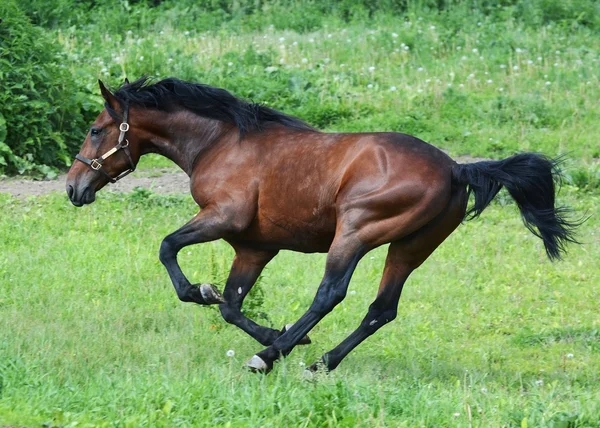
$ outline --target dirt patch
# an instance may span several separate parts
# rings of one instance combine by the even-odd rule
[[[107,185],[103,191],[124,192],[130,192],[137,187],[142,187],[150,190],[155,193],[163,194],[184,193],[189,192],[189,177],[182,171],[170,169],[152,169],[134,173],[122,180],[116,183]],[[23,179],[8,179],[0,180],[0,193],[8,193],[16,197],[24,198],[31,196],[40,196],[55,192],[65,192],[66,175],[60,175],[57,179],[46,181],[39,181]]]

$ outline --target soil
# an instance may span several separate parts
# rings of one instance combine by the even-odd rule
[[[142,187],[150,190],[155,193],[163,194],[184,193],[189,192],[189,177],[182,171],[171,169],[151,169],[134,173],[122,180],[116,183],[107,185],[103,191],[126,192],[130,192],[136,187]],[[27,179],[6,179],[0,180],[0,193],[8,193],[21,198],[45,195],[54,192],[65,192],[66,173],[53,180],[42,181],[38,181]]]

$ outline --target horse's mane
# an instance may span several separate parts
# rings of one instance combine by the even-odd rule
[[[250,131],[263,129],[274,123],[301,130],[314,130],[311,126],[296,117],[290,116],[260,104],[249,102],[234,96],[224,89],[212,87],[207,85],[183,81],[175,78],[168,78],[155,82],[147,77],[143,77],[133,82],[123,84],[114,94],[121,103],[126,103],[131,106],[138,106],[166,111],[179,107],[186,109],[204,117],[234,124],[242,135]],[[121,116],[106,104],[107,112],[117,119]]]

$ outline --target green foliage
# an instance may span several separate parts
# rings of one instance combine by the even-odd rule
[[[88,96],[65,66],[65,57],[55,42],[39,28],[32,25],[13,0],[8,0],[0,3],[0,17],[4,18],[0,26],[0,78],[2,85],[0,92],[0,173],[35,173],[45,175],[53,174],[49,166],[68,166],[75,145],[81,142],[90,116],[85,114],[95,103],[91,104]]]
[[[543,0],[466,1],[452,0],[346,0],[323,2],[310,0],[166,1],[123,1],[23,0],[18,6],[46,30],[29,26],[38,45],[53,41],[46,58],[22,63],[19,76],[33,75],[28,79],[19,79],[16,86],[29,82],[39,93],[32,107],[15,101],[15,90],[10,84],[1,88],[0,99],[9,100],[0,117],[0,141],[11,138],[10,148],[0,146],[0,155],[9,166],[0,166],[0,173],[34,172],[48,168],[34,165],[66,166],[73,157],[93,116],[102,108],[95,81],[99,77],[117,87],[126,77],[153,76],[159,78],[171,76],[226,88],[235,94],[296,115],[322,130],[349,132],[394,131],[412,134],[448,151],[452,155],[501,158],[519,151],[541,151],[551,156],[566,153],[579,165],[592,163],[598,156],[600,78],[597,2],[582,0],[559,2]],[[593,175],[577,173],[572,183],[592,182]],[[27,120],[14,120],[25,112],[34,118],[35,125],[26,129]],[[45,70],[44,80],[34,75],[40,69]]]

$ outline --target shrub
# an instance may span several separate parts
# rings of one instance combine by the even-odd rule
[[[28,173],[33,174],[52,175],[52,167],[63,167],[69,164],[72,154],[80,144],[85,134],[86,121],[82,114],[83,108],[89,95],[77,90],[78,85],[63,64],[64,58],[56,43],[41,29],[32,25],[28,18],[19,9],[14,1],[6,0],[0,4],[0,17],[4,20],[0,25],[0,79],[2,83],[0,90],[0,174]]]

